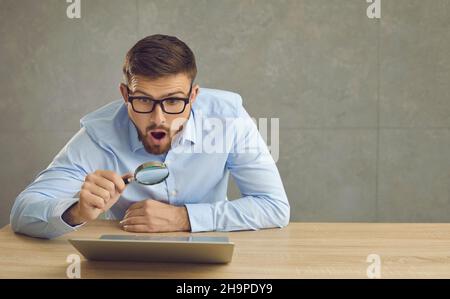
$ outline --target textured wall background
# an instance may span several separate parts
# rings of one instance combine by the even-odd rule
[[[377,221],[448,222],[450,216],[450,0],[382,0],[382,20],[367,19],[365,0],[193,0],[186,1],[108,0],[82,0],[82,19],[68,19],[66,13],[67,3],[63,0],[0,0],[0,147],[0,225],[8,224],[10,209],[15,197],[49,162],[79,128],[79,119],[85,114],[108,102],[119,98],[118,85],[121,78],[121,67],[125,53],[139,38],[156,33],[176,35],[190,45],[198,59],[199,85],[236,91],[243,96],[247,110],[255,117],[279,117],[281,130],[279,167],[291,204],[293,221]],[[234,195],[238,192],[232,186],[229,194]]]

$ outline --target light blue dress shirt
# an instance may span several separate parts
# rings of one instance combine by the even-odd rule
[[[238,94],[226,91],[201,88],[189,118],[183,129],[176,137],[169,152],[163,155],[153,155],[146,152],[128,115],[127,108],[123,100],[115,101],[81,118],[81,128],[57,155],[47,168],[38,174],[36,178],[16,199],[11,212],[10,221],[14,231],[36,237],[53,238],[78,229],[62,221],[62,214],[79,200],[76,196],[80,190],[86,175],[100,169],[111,170],[121,175],[127,172],[133,172],[137,166],[145,162],[158,160],[167,164],[170,175],[163,183],[147,186],[134,183],[129,184],[116,204],[105,215],[107,219],[122,219],[127,208],[133,203],[150,198],[173,205],[186,206],[192,232],[247,230],[285,226],[289,223],[290,207],[277,167],[253,121],[243,107],[241,98]],[[227,199],[227,186],[230,172],[234,179],[243,197],[232,200]],[[207,149],[204,144],[219,145],[220,150]],[[226,135],[219,129],[218,122],[227,130]],[[247,120],[238,124],[233,123],[233,119]],[[257,146],[253,143],[248,140],[257,140]]]

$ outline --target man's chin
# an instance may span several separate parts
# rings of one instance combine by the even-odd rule
[[[144,147],[148,153],[155,155],[160,155],[168,152],[170,148],[170,143],[168,144],[160,145],[156,145],[144,144]]]

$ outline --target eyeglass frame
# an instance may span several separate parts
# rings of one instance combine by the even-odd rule
[[[155,110],[156,106],[156,105],[160,105],[162,111],[167,114],[171,114],[174,115],[183,113],[185,110],[187,105],[190,101],[192,91],[193,83],[191,83],[189,92],[187,98],[185,98],[171,97],[160,100],[153,99],[152,97],[148,96],[134,96],[130,95],[130,90],[128,86],[127,85],[128,97],[128,101],[131,105],[134,112],[143,114],[147,114],[151,113]],[[184,102],[184,106],[182,111],[177,113],[169,112],[165,110],[163,102],[167,100],[174,100],[174,99],[178,100],[182,100]],[[144,99],[152,101],[153,103],[152,109],[150,111],[146,112],[137,111],[134,107],[133,102],[133,101],[137,99]]]

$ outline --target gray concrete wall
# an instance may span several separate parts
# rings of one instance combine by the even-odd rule
[[[118,86],[121,79],[121,66],[126,52],[139,38],[156,33],[175,35],[191,46],[197,56],[199,70],[198,83],[203,86],[236,91],[243,96],[247,110],[255,117],[280,117],[280,157],[278,164],[291,204],[293,221],[376,221],[446,222],[450,220],[450,6],[449,0],[382,0],[382,15],[380,21],[366,18],[366,0],[173,0],[165,1],[129,0],[82,0],[81,19],[69,19],[66,15],[67,2],[62,0],[0,0],[0,145],[0,226],[8,223],[10,209],[15,197],[54,156],[79,128],[79,119],[88,112],[119,97]],[[230,186],[230,196],[238,194],[234,186]]]

